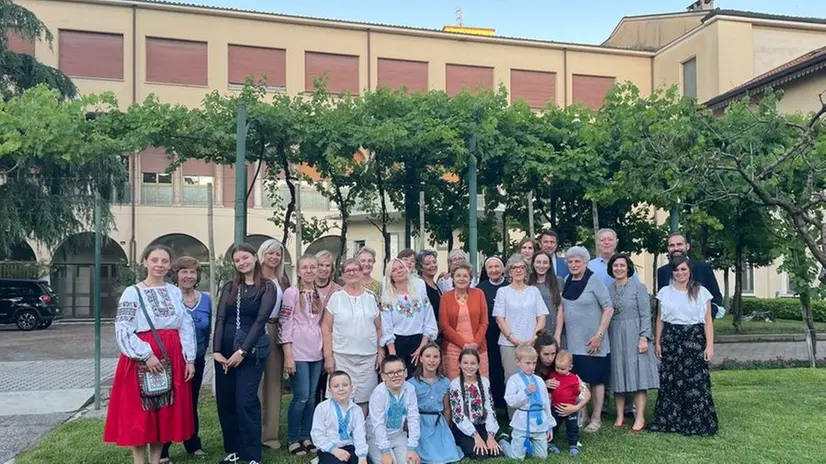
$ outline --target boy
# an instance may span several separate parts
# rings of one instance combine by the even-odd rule
[[[318,449],[318,464],[367,464],[368,447],[366,442],[365,421],[362,409],[351,400],[351,395],[354,389],[349,375],[342,371],[336,371],[329,376],[329,398],[318,405],[314,411],[311,435],[313,443]]]
[[[510,407],[514,408],[514,413],[510,424],[512,428],[512,435],[510,444],[504,440],[500,441],[503,452],[508,457],[521,460],[527,455],[542,458],[547,457],[547,443],[553,440],[553,428],[556,424],[552,414],[549,396],[543,380],[534,374],[537,360],[537,354],[533,346],[521,345],[515,349],[516,363],[520,370],[508,379],[506,387],[505,400]]]
[[[578,404],[578,398],[580,394],[580,378],[571,372],[572,364],[572,356],[570,352],[561,349],[557,355],[555,363],[555,371],[551,373],[550,378],[558,381],[560,385],[551,392],[553,418],[557,424],[554,428],[554,435],[558,432],[561,423],[565,423],[570,455],[577,456],[580,451],[578,447],[579,435],[578,414],[574,413],[566,417],[558,415],[556,407],[561,404],[574,405]],[[560,449],[550,440],[549,445],[549,451],[554,454],[560,454]]]
[[[406,381],[407,375],[404,360],[397,356],[391,355],[383,359],[381,366],[381,375],[383,382],[376,387],[369,399],[369,415],[367,419],[368,454],[373,464],[419,464],[420,460],[416,451],[420,436],[419,415],[417,398],[414,387]],[[406,422],[408,433],[403,430]]]

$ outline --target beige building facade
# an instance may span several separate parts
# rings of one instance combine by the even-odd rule
[[[270,90],[296,96],[312,89],[313,78],[326,74],[330,91],[359,93],[383,86],[421,90],[442,89],[453,95],[463,88],[494,88],[502,83],[513,99],[523,99],[537,109],[550,102],[562,107],[577,103],[599,108],[606,93],[615,82],[632,81],[646,95],[659,86],[679,85],[683,93],[704,102],[737,87],[763,73],[826,43],[826,21],[707,9],[709,0],[696,10],[671,14],[624,18],[603,44],[597,46],[516,38],[469,35],[425,29],[292,16],[141,0],[18,0],[19,4],[34,12],[55,34],[55,44],[29,43],[10,37],[11,49],[35,55],[39,61],[68,73],[82,93],[114,92],[123,108],[155,94],[161,101],[196,107],[210,91],[235,92],[246,76],[265,77]],[[233,242],[234,169],[190,159],[174,173],[165,173],[169,164],[162,151],[148,150],[128,157],[131,196],[113,208],[117,223],[105,247],[105,261],[113,264],[134,261],[145,247],[156,242],[170,244],[178,251],[204,258],[208,241],[206,184],[214,184],[214,228],[216,253],[221,257]],[[69,315],[86,318],[90,313],[91,275],[89,247],[72,238],[53,251],[31,243],[29,252],[40,262],[65,265],[52,276],[52,283],[64,297]],[[248,231],[254,244],[282,234],[271,221],[275,199],[259,178],[250,184]],[[348,254],[364,244],[379,251],[379,262],[383,258],[381,234],[365,219],[349,223]],[[304,214],[336,221],[336,208],[307,185],[301,190]],[[767,297],[785,291],[783,277],[770,269],[754,271],[754,294]],[[398,221],[391,226],[391,255],[403,247],[403,225]],[[303,253],[337,243],[333,237],[302,245]],[[657,257],[641,256],[638,264],[647,271]],[[441,266],[445,267],[447,250],[440,249]],[[295,255],[296,246],[288,243],[289,254]],[[807,108],[804,96],[799,108]]]

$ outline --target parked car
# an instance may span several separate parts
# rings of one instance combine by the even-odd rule
[[[56,320],[62,317],[62,313],[57,296],[47,282],[43,281],[26,279],[0,279],[0,324],[16,324],[18,329],[26,331],[48,328]]]

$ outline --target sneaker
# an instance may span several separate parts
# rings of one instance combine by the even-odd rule
[[[225,458],[221,460],[218,464],[235,464],[239,462],[239,458],[236,453],[229,453]]]
[[[249,464],[260,464],[260,462],[258,461],[252,460],[247,463]]]
[[[555,444],[551,443],[549,443],[548,450],[549,454],[559,455],[560,454],[560,450],[559,449]]]
[[[569,450],[569,454],[572,456],[576,456],[580,454],[580,452],[579,448],[575,447],[570,447]]]

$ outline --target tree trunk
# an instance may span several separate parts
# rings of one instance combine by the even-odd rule
[[[286,246],[289,234],[289,229],[290,219],[295,209],[296,199],[296,187],[291,176],[289,161],[285,153],[281,158],[282,165],[281,168],[284,172],[285,176],[285,181],[288,187],[290,194],[290,200],[287,205],[285,212],[283,225],[282,244]]]
[[[652,294],[657,295],[659,286],[658,277],[658,268],[657,255],[655,254],[652,260],[652,270],[651,268],[652,274]]]
[[[557,226],[557,219],[556,221],[557,214],[557,197],[552,194],[550,204],[550,220],[552,229]]]
[[[800,293],[799,299],[801,304],[803,322],[804,322],[806,333],[806,341],[809,360],[811,368],[816,368],[816,332],[813,321],[813,314],[811,304],[810,288]]]
[[[502,246],[500,254],[502,256],[506,255],[508,250],[509,242],[507,222],[507,216],[505,211],[503,211],[502,216]]]
[[[451,232],[448,236],[447,243],[447,245],[448,253],[453,250],[454,242],[454,235],[452,231]]]
[[[390,238],[387,229],[387,224],[388,220],[387,213],[387,208],[385,196],[385,191],[383,183],[379,182],[378,188],[379,192],[381,213],[380,212],[381,230],[384,246],[383,269],[382,275],[385,275],[387,270],[387,263],[389,262],[391,249],[390,244]]]
[[[742,333],[742,280],[744,273],[743,247],[741,243],[738,242],[735,246],[735,280],[734,295],[732,303],[733,325],[737,333]]]
[[[724,300],[723,302],[725,308],[731,306],[728,304],[730,297],[730,287],[729,270],[730,269],[726,268],[723,273],[724,281]]]
[[[337,258],[333,272],[333,278],[341,267],[342,258],[346,258],[347,254],[347,237],[349,218],[349,204],[345,205],[344,199],[340,188],[336,187],[336,192],[335,194],[337,198],[341,219],[340,248],[340,252]]]
[[[598,232],[600,228],[599,219],[598,205],[596,201],[592,201],[592,215],[594,235],[595,240],[594,245],[595,255],[598,254],[599,247],[599,243]]]

